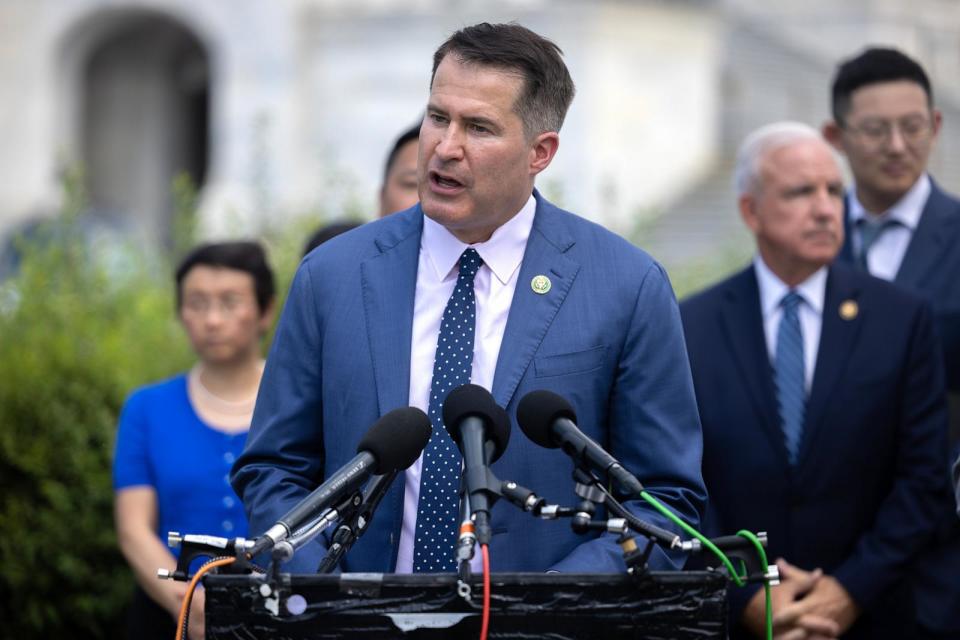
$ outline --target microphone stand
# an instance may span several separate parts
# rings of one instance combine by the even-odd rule
[[[367,529],[377,508],[399,472],[395,470],[386,474],[374,476],[362,493],[356,493],[348,506],[340,512],[342,522],[333,534],[331,543],[325,556],[318,565],[317,573],[329,573],[335,569],[344,555]]]
[[[460,504],[460,524],[459,535],[456,549],[457,569],[458,578],[457,583],[457,591],[459,596],[470,604],[472,592],[470,582],[472,574],[471,561],[475,554],[476,539],[475,528],[471,515],[469,496],[464,487],[462,486]]]

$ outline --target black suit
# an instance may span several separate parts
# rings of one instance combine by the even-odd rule
[[[949,475],[950,466],[960,455],[960,202],[940,189],[931,179],[932,189],[905,255],[893,282],[920,295],[931,304],[942,342],[950,407],[950,447],[940,462],[945,475]],[[925,629],[960,639],[960,521],[957,517],[953,492],[947,491],[942,496],[941,520],[936,542],[919,557],[912,580],[915,584],[918,614]],[[845,216],[846,238],[839,260],[853,263],[849,214]]]
[[[943,370],[929,307],[916,297],[879,280],[838,265],[830,268],[827,279],[820,342],[796,467],[790,465],[778,413],[771,366],[764,335],[758,286],[753,266],[680,305],[704,434],[704,476],[711,498],[706,527],[711,534],[730,534],[742,528],[769,532],[769,558],[782,557],[808,571],[818,567],[838,579],[864,612],[848,637],[900,637],[912,617],[910,598],[893,598],[910,561],[933,533],[938,506],[937,499],[945,484],[938,467],[946,441],[946,409],[943,393]],[[742,589],[732,593],[732,614],[737,621],[754,589]]]

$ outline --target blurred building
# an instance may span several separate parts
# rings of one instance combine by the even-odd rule
[[[539,182],[544,190],[584,214],[616,226],[629,224],[634,212],[687,188],[708,166],[716,140],[717,21],[707,1],[664,2],[502,0],[35,0],[0,2],[0,178],[0,227],[57,211],[63,177],[76,166],[84,169],[92,214],[133,228],[146,238],[162,241],[170,235],[173,177],[184,170],[200,185],[202,227],[209,236],[251,231],[306,211],[352,212],[373,217],[384,157],[395,136],[420,118],[428,95],[433,50],[455,29],[474,22],[516,20],[555,40],[564,50],[579,92],[566,124],[559,158]]]
[[[4,0],[0,10],[0,233],[59,210],[64,178],[82,167],[91,216],[128,230],[149,243],[169,242],[174,206],[173,177],[185,171],[199,187],[201,228],[207,237],[256,232],[305,212],[373,216],[384,156],[396,134],[419,119],[428,94],[432,51],[453,30],[471,22],[516,20],[556,41],[564,51],[579,92],[563,129],[560,154],[538,182],[544,193],[571,209],[630,236],[642,225],[653,253],[668,260],[696,255],[739,232],[728,182],[733,148],[745,132],[767,121],[789,117],[819,124],[827,115],[829,77],[835,61],[871,42],[892,42],[919,56],[940,81],[953,79],[960,64],[957,9],[951,0],[917,0],[909,11],[893,0],[808,1],[674,0]],[[939,178],[951,187],[960,167],[943,143],[934,162]],[[947,112],[945,138],[954,130],[956,97],[944,89],[937,98]]]
[[[874,45],[896,46],[919,60],[931,77],[936,105],[944,112],[944,125],[929,164],[941,186],[960,193],[960,148],[953,144],[960,130],[960,85],[954,81],[960,76],[960,3],[953,0],[847,0],[838,3],[832,0],[723,0],[721,13],[723,23],[717,81],[719,97],[716,114],[719,136],[711,169],[691,189],[664,203],[663,212],[642,236],[643,245],[669,265],[684,265],[717,251],[749,252],[754,242],[738,217],[732,177],[736,147],[750,131],[766,123],[787,119],[805,122],[819,128],[830,116],[830,84],[838,62]]]

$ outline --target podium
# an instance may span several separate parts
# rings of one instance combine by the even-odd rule
[[[346,638],[479,638],[482,608],[482,582],[474,575],[469,603],[457,593],[457,577],[452,574],[359,574],[301,575],[281,574],[273,590],[261,575],[208,575],[203,579],[206,590],[206,639],[211,640],[249,640],[253,638],[313,639]],[[490,638],[613,639],[625,638],[666,640],[724,638],[727,634],[726,580],[714,571],[650,572],[638,578],[616,574],[565,574],[508,573],[491,575]]]

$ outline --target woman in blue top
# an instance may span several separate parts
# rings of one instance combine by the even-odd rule
[[[242,505],[229,484],[229,470],[245,444],[264,364],[261,354],[261,340],[269,328],[273,317],[274,279],[261,246],[253,242],[233,242],[199,246],[179,266],[176,273],[178,315],[199,361],[188,373],[139,389],[130,396],[121,413],[114,466],[115,519],[120,548],[134,573],[139,587],[129,618],[128,637],[140,640],[151,637],[172,638],[187,583],[157,580],[157,568],[174,569],[177,560],[166,544],[167,531],[231,537],[247,535],[247,524]],[[190,638],[203,638],[203,593],[196,592],[190,623]]]

